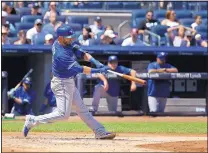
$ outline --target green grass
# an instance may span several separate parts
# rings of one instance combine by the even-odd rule
[[[205,122],[184,122],[186,123],[180,122],[102,122],[102,123],[109,131],[120,132],[126,132],[131,133],[129,132],[144,133],[169,133],[188,134],[206,134],[207,132],[207,123]],[[32,129],[32,131],[37,132],[84,132],[91,131],[83,122],[79,121],[80,122],[58,122],[51,124],[45,124],[39,125],[39,126]],[[2,131],[5,132],[20,132],[22,129],[24,123],[23,121],[11,120],[3,120],[2,123]]]

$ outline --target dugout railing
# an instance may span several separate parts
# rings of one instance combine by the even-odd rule
[[[96,116],[139,116],[143,115],[158,116],[206,116],[207,114],[208,92],[208,73],[196,73],[192,72],[194,73],[137,73],[137,77],[140,78],[147,80],[149,79],[164,80],[168,80],[172,82],[170,86],[172,88],[179,83],[175,83],[173,82],[180,79],[179,84],[181,84],[182,89],[184,86],[185,91],[190,91],[194,92],[194,90],[197,90],[197,82],[203,80],[204,82],[204,91],[205,95],[204,98],[182,98],[178,97],[174,98],[168,98],[167,106],[165,107],[170,107],[169,110],[162,113],[157,112],[155,113],[149,112],[148,106],[147,93],[147,86],[141,86],[139,87],[144,89],[140,91],[142,95],[143,96],[138,97],[137,101],[139,101],[142,105],[141,110],[119,111],[115,112],[105,111],[99,111],[93,114]],[[89,75],[81,74],[77,76],[77,87],[80,92],[80,93],[84,93],[86,80],[90,79],[98,79],[96,75]],[[122,78],[113,74],[111,74],[107,73],[106,78],[111,79],[122,79]],[[171,91],[175,89],[170,89]],[[191,80],[191,82],[187,81]],[[84,95],[82,95],[83,99]],[[195,89],[190,89],[193,88]]]

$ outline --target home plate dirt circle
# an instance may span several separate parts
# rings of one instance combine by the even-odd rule
[[[168,151],[187,152],[187,148],[194,152],[206,152],[207,148],[206,141],[207,143],[207,139],[206,135],[180,135],[180,136],[164,134],[165,135],[153,134],[147,134],[125,133],[119,133],[114,140],[98,140],[94,139],[94,135],[91,133],[61,133],[47,133],[31,132],[27,138],[24,138],[20,132],[2,132],[2,151],[5,152],[166,152]],[[183,147],[188,146],[190,147]]]

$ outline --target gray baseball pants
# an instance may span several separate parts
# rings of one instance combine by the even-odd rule
[[[117,111],[118,99],[118,97],[113,97],[111,96],[106,92],[101,84],[99,84],[95,86],[94,90],[93,99],[92,106],[95,112],[96,111],[97,111],[99,106],[100,98],[106,98],[108,105],[108,110],[111,111]]]
[[[167,100],[167,98],[160,97],[156,97],[148,96],[148,103],[150,112],[164,112]]]
[[[72,102],[75,105],[77,113],[80,117],[88,126],[90,128],[95,132],[99,129],[100,130],[101,129],[105,130],[103,126],[97,121],[95,120],[84,103],[80,96],[80,94],[75,85],[74,79],[72,78],[65,79],[54,77],[51,81],[51,88],[56,98],[57,108],[58,109],[54,109],[51,113],[33,117],[37,126],[39,123],[50,123],[59,120],[67,119],[69,118],[72,106]]]

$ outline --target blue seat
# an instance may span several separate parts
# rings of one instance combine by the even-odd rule
[[[158,25],[153,27],[152,27],[151,31],[156,34],[160,36],[161,38],[161,43],[162,45],[166,45],[167,44],[166,35],[168,27],[169,26]],[[151,40],[152,45],[158,45],[157,42],[157,38],[156,37],[152,37]]]
[[[82,27],[81,24],[75,23],[68,23],[69,26],[75,31],[82,31]]]
[[[61,22],[65,23],[66,19],[66,16],[57,16],[56,19],[57,21],[61,21]],[[49,19],[45,19],[45,23],[49,23],[50,22]]]
[[[187,2],[174,1],[176,2],[172,2],[173,9],[176,10],[180,10],[187,9],[188,5]]]
[[[200,25],[196,27],[196,31],[200,33],[204,33],[202,32],[206,33],[207,33],[207,31],[208,29],[206,25]]]
[[[123,8],[126,10],[139,9],[141,8],[140,3],[138,2],[123,2]]]
[[[208,2],[198,2],[199,4],[199,8],[200,10],[204,10],[207,11],[208,6]]]
[[[82,33],[82,31],[75,31],[76,38],[78,39],[78,38]]]
[[[187,27],[191,27],[191,24],[194,23],[194,19],[188,18],[183,18],[185,19],[180,19],[179,22],[183,25]]]
[[[9,40],[11,44],[15,44],[13,43],[18,40],[18,37],[8,37]]]
[[[18,8],[16,9],[17,11],[20,15],[21,16],[27,15],[31,15],[31,8],[27,7],[22,7],[24,8]]]
[[[34,26],[34,23],[25,23],[17,22],[19,23],[15,23],[16,30],[17,32],[21,30],[25,30],[26,31],[30,29]]]
[[[103,2],[89,2],[83,6],[83,8],[88,9],[102,9],[103,7]]]
[[[197,2],[192,2],[192,1],[188,3],[187,9],[190,10],[197,10],[198,4]]]
[[[88,17],[86,16],[69,16],[68,19],[68,23],[77,23],[82,25],[83,28],[84,24],[88,24]]]
[[[193,12],[193,17],[197,16],[195,15],[200,15],[201,17],[206,19],[208,16],[208,15],[207,11],[199,11],[197,12]]]
[[[16,22],[20,22],[21,20],[21,19],[20,15],[10,15],[6,17],[6,21],[8,21],[14,25],[15,25]]]
[[[138,10],[132,11],[132,19],[140,18],[143,17],[144,19],[147,11],[146,9],[140,9],[142,10]]]
[[[47,34],[43,33],[39,33],[35,35],[34,35],[32,39],[33,46],[34,45],[43,45],[45,42],[45,35]]]
[[[22,16],[21,21],[21,22],[26,23],[33,23],[33,25],[36,19],[41,19],[42,21],[43,17],[41,16],[35,15],[37,16],[31,15],[24,15],[26,16]]]
[[[208,25],[208,20],[206,19],[202,19],[202,24],[204,25]]]
[[[208,40],[208,37],[207,34],[208,36],[207,32],[199,32],[199,34],[200,34],[202,39],[204,40]]]
[[[138,28],[139,24],[146,18],[142,17],[144,18],[140,17],[142,18],[136,18],[135,20],[135,24],[134,22],[132,28]]]
[[[176,15],[177,19],[186,18],[192,18],[192,13],[188,10],[178,10],[177,12],[176,10]]]
[[[161,18],[165,18],[167,10],[157,10],[155,11],[154,12],[154,16],[156,19]]]
[[[112,9],[116,10],[114,9],[122,9],[123,8],[123,4],[120,2],[106,2],[106,5],[108,10]]]

